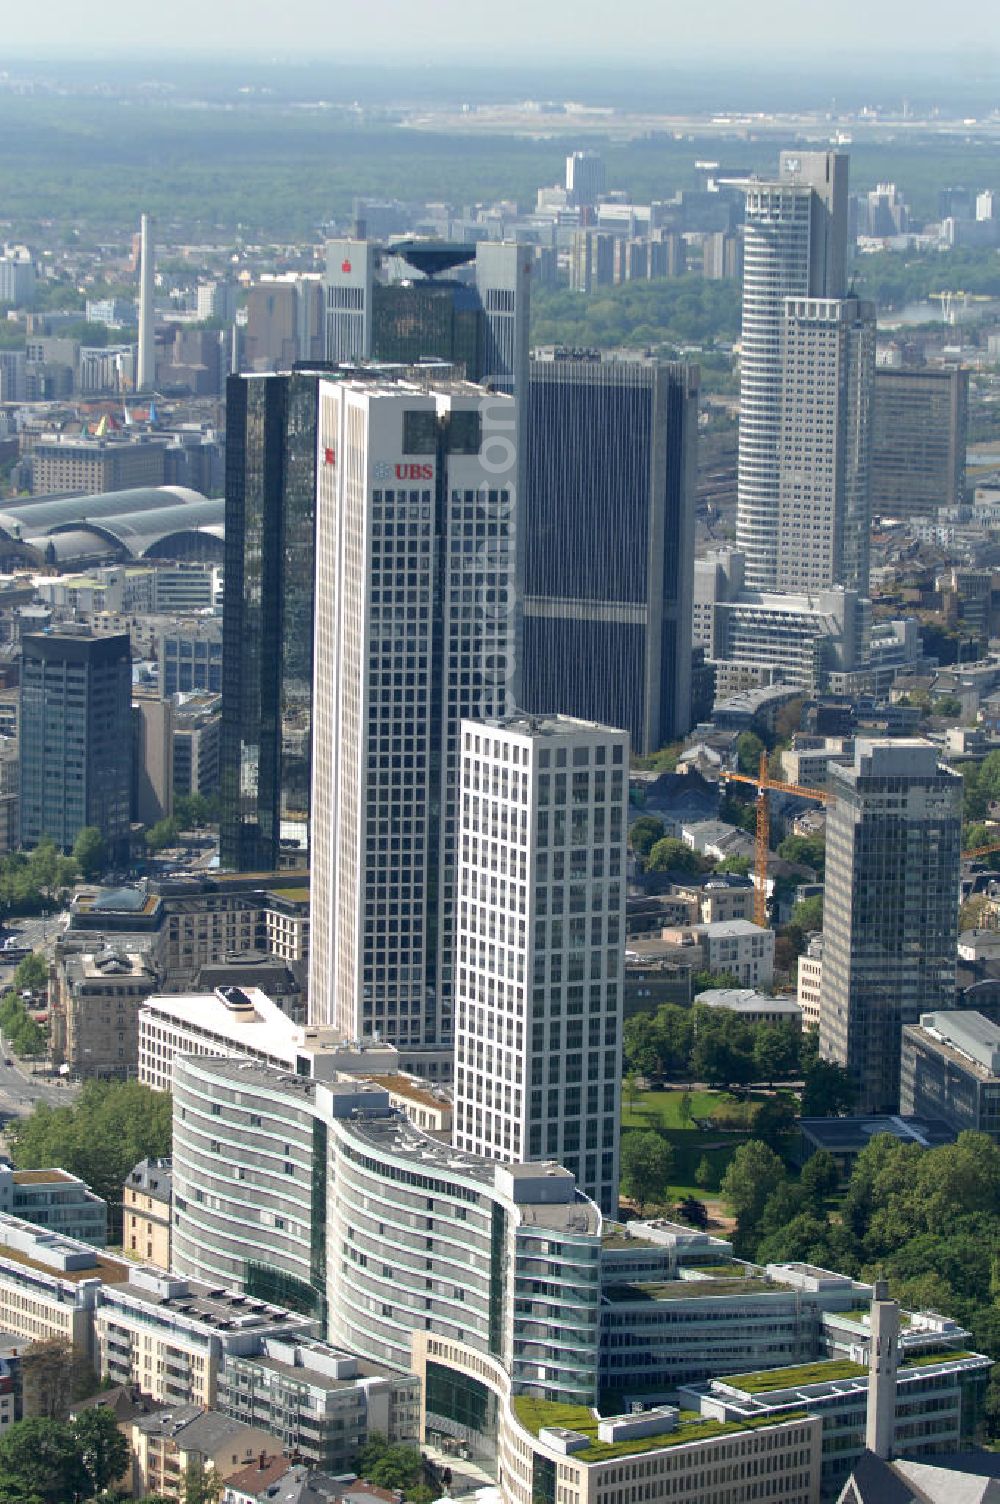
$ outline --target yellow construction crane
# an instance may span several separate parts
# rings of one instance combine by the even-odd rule
[[[754,923],[761,927],[767,927],[767,867],[769,855],[770,824],[768,795],[771,791],[780,792],[825,804],[832,802],[833,796],[827,791],[774,779],[768,773],[767,754],[762,752],[757,777],[724,769],[721,774],[723,781],[746,784],[756,789],[755,876]],[[960,855],[963,860],[973,859],[1000,851],[1000,840],[964,851]]]
[[[720,774],[725,781],[747,784],[757,790],[756,805],[754,922],[761,927],[767,928],[767,868],[769,853],[769,791],[776,791],[824,803],[829,802],[831,796],[824,791],[771,778],[768,773],[766,753],[761,752],[758,777],[725,770]]]

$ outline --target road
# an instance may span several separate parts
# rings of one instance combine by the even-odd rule
[[[0,1118],[29,1114],[38,1102],[44,1101],[54,1106],[69,1104],[78,1088],[58,1078],[32,1073],[30,1065],[13,1056],[7,1043],[0,1033]],[[16,918],[6,926],[6,932],[16,944],[37,951],[42,950],[50,957],[56,939],[63,925],[64,914],[57,912],[42,918]],[[17,961],[4,961],[0,948],[0,992],[9,986]],[[10,1058],[11,1066],[5,1063]]]
[[[0,1117],[28,1115],[41,1100],[53,1106],[68,1105],[72,1101],[76,1088],[51,1077],[32,1074],[29,1066],[20,1062],[10,1054],[9,1047],[0,1034]],[[10,1065],[5,1064],[7,1060],[13,1061]]]

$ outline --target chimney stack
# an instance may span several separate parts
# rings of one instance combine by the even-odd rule
[[[153,238],[153,225],[150,216],[143,214],[141,218],[140,241],[140,287],[138,343],[138,364],[136,376],[136,388],[142,392],[152,391],[155,385],[155,338],[154,283],[155,276]]]
[[[867,1405],[866,1448],[880,1459],[887,1461],[891,1458],[894,1438],[897,1383],[899,1321],[899,1304],[889,1299],[887,1282],[880,1280],[874,1284],[870,1320],[869,1383]]]

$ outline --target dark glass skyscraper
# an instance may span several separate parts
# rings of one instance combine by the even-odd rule
[[[318,374],[298,370],[290,374],[230,376],[227,385],[227,446],[221,781],[221,862],[225,868],[261,872],[307,861],[310,784],[313,600]]]
[[[695,454],[698,386],[696,368],[645,360],[620,361],[556,352],[553,358],[533,359],[529,376],[527,475],[521,525],[523,621],[520,704],[528,712],[564,714],[629,730],[633,751],[647,754],[688,731],[690,723]]]
[[[22,640],[20,744],[21,842],[31,848],[47,836],[63,849],[71,848],[81,828],[95,825],[101,832],[113,862],[125,859],[129,850],[132,749],[131,700],[131,648],[128,633],[95,638],[78,633],[27,634]]]

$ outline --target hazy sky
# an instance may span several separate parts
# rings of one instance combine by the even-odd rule
[[[481,56],[484,47],[540,65],[611,55],[646,63],[687,53],[727,55],[772,50],[799,56],[815,47],[819,63],[830,50],[877,52],[888,59],[905,54],[965,54],[979,72],[996,65],[1000,44],[1000,4],[989,0],[839,0],[822,6],[813,0],[571,0],[280,0],[170,0],[163,5],[136,4],[92,7],[75,0],[49,0],[39,7],[11,2],[4,6],[3,50],[38,56],[74,48],[89,58],[103,53],[197,50],[223,46],[229,53],[360,55],[372,59]]]

